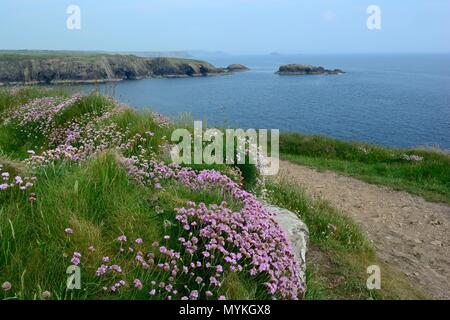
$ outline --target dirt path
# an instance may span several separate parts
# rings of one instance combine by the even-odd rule
[[[281,175],[305,187],[308,194],[315,198],[321,198],[329,201],[331,205],[352,217],[367,233],[377,250],[380,259],[404,273],[425,292],[437,299],[450,299],[450,205],[427,202],[423,198],[411,195],[405,192],[395,191],[389,188],[373,185],[329,171],[321,172],[311,168],[294,164],[286,161],[281,161]]]

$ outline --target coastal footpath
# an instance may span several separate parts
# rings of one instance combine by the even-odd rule
[[[5,51],[0,53],[0,85],[31,84],[85,83],[89,83],[139,79],[157,77],[194,77],[227,74],[237,70],[245,70],[244,66],[232,65],[228,68],[219,68],[207,62],[198,60],[189,59],[158,57],[142,57],[130,55],[72,52],[24,51]]]

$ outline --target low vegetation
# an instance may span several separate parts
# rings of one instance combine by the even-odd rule
[[[0,95],[2,114],[0,129],[0,270],[1,296],[6,299],[270,299],[297,299],[303,295],[303,286],[286,237],[254,195],[242,189],[240,173],[236,169],[225,166],[209,169],[181,167],[164,163],[167,138],[173,129],[170,122],[149,112],[138,112],[100,95],[69,95],[56,90],[29,89],[1,90]],[[66,285],[68,266],[80,266],[82,290],[69,290]]]
[[[388,186],[398,190],[403,190],[423,197],[432,201],[450,203],[450,155],[444,151],[423,148],[409,149],[388,148],[356,142],[346,142],[323,136],[309,136],[293,133],[285,133],[280,136],[280,150],[283,159],[296,163],[322,169],[334,170],[368,182]]]
[[[255,167],[250,166],[230,167],[225,165],[185,167],[170,165],[167,154],[168,138],[174,128],[181,126],[149,111],[136,111],[98,94],[83,96],[59,90],[35,88],[0,89],[0,285],[0,298],[11,299],[299,299],[305,294],[286,237],[249,189],[259,190]],[[267,199],[298,214],[310,228],[311,246],[308,261],[306,299],[425,298],[400,275],[379,261],[373,248],[359,228],[351,221],[325,203],[309,200],[298,186],[272,181],[265,185]],[[294,161],[346,161],[355,166],[376,166],[377,160],[387,162],[389,150],[319,138],[282,135],[281,148],[287,158],[289,153]],[[413,155],[424,156],[424,161],[396,160],[398,164],[410,168],[410,176],[403,175],[402,184],[413,180],[416,165],[430,166],[429,161],[436,161],[433,174],[444,171],[440,166],[447,156],[424,151]],[[372,264],[380,264],[385,276],[382,291],[369,291],[366,286],[366,267]],[[80,267],[82,290],[67,290],[67,268],[73,265]],[[432,193],[446,188],[441,177],[435,177],[437,187]],[[416,182],[424,190],[428,184]],[[370,148],[356,154],[355,149]],[[432,181],[424,176],[420,181]]]

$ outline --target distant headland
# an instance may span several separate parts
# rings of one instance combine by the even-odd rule
[[[141,57],[134,55],[127,55],[84,52],[58,51],[0,51],[0,85],[29,84],[90,83],[161,77],[173,78],[178,77],[194,77],[220,75],[228,74],[237,71],[247,70],[246,66],[234,64],[226,68],[219,68],[205,61],[170,57]]]

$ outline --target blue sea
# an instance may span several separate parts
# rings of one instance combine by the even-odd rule
[[[112,95],[117,99],[137,108],[148,108],[175,118],[182,113],[189,113],[197,120],[206,120],[209,126],[277,129],[312,134],[321,134],[347,140],[356,140],[383,145],[400,147],[437,146],[444,149],[450,149],[450,55],[427,54],[399,55],[288,55],[202,57],[217,66],[226,66],[232,63],[240,63],[250,67],[250,71],[225,76],[173,79],[152,79],[124,81],[112,84],[83,85],[82,89],[87,91],[97,89]],[[279,66],[288,63],[297,63],[319,65],[328,68],[340,68],[347,72],[342,75],[290,76],[279,76],[274,73]]]

